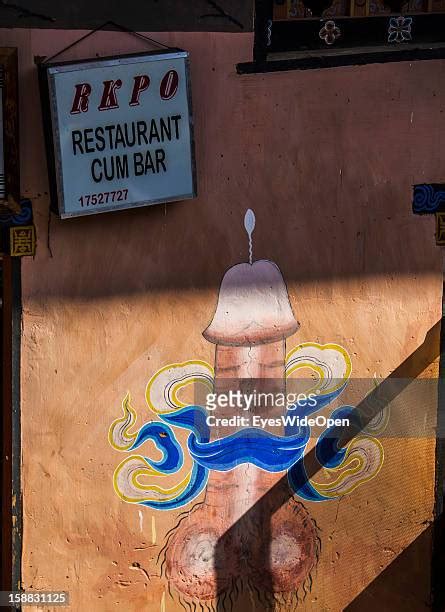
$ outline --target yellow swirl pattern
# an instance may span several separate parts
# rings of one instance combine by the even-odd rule
[[[324,468],[326,475],[334,479],[324,483],[311,481],[312,486],[323,496],[333,498],[348,494],[360,485],[372,479],[379,473],[384,461],[384,451],[381,443],[370,435],[359,435],[348,444],[343,463],[336,468]],[[170,364],[157,371],[150,379],[146,388],[146,399],[148,407],[155,417],[174,412],[186,406],[179,396],[182,391],[190,385],[202,384],[208,391],[213,392],[214,376],[213,368],[206,362],[197,359],[183,362]],[[286,357],[286,378],[290,378],[298,369],[308,368],[316,374],[319,379],[310,391],[322,396],[331,394],[343,387],[351,376],[352,369],[351,360],[346,350],[336,344],[303,343],[291,350]],[[118,496],[127,503],[156,502],[170,502],[182,494],[191,482],[191,469],[180,482],[173,486],[165,488],[152,482],[146,483],[144,479],[157,480],[166,475],[150,466],[142,455],[131,455],[121,462],[115,470],[113,480],[114,488]],[[112,422],[109,431],[109,441],[112,447],[120,451],[125,451],[132,447],[137,434],[130,431],[137,421],[137,415],[131,404],[130,394],[128,392],[122,403],[123,416]],[[370,434],[382,430],[382,425],[386,426],[387,420],[385,413],[381,423],[370,422],[363,433]]]
[[[193,384],[203,384],[208,390],[213,391],[213,381],[214,373],[213,369],[207,362],[198,360],[191,360],[186,362],[169,364],[156,372],[148,382],[146,390],[146,401],[151,411],[155,414],[160,415],[178,410],[186,405],[178,399],[178,393],[187,386]]]
[[[352,373],[352,364],[348,352],[338,344],[331,343],[322,345],[317,343],[306,342],[299,345],[290,351],[286,357],[286,378],[290,378],[298,370],[308,368],[317,375],[318,379],[316,383],[307,393],[316,393],[321,396],[335,392],[346,384]],[[312,486],[322,495],[333,498],[348,494],[360,485],[372,479],[379,473],[384,461],[384,451],[380,442],[370,435],[362,435],[354,438],[348,445],[343,462],[337,468],[324,468],[325,473],[335,478],[331,482],[323,483],[311,481]],[[385,413],[369,423],[364,430],[365,434],[381,433],[386,426],[389,414]]]
[[[388,425],[390,416],[390,407],[387,401],[378,397],[374,397],[373,393],[379,386],[378,382],[374,379],[374,387],[360,404],[359,411],[366,423],[363,432],[375,436],[379,435],[385,431]],[[374,415],[372,419],[368,420],[370,413]],[[375,408],[379,408],[377,414]],[[367,409],[369,402],[369,412]],[[370,400],[367,399],[369,395]]]
[[[190,481],[191,473],[188,473],[184,479],[176,485],[170,488],[163,488],[154,484],[145,484],[139,481],[139,477],[162,477],[166,475],[151,467],[143,457],[139,455],[132,455],[119,464],[114,473],[113,480],[114,488],[118,496],[124,501],[131,503],[138,503],[146,501],[171,501],[180,495],[186,488]]]
[[[151,412],[156,416],[173,412],[187,406],[179,398],[180,392],[188,386],[195,384],[203,384],[208,390],[213,391],[213,370],[210,365],[203,361],[193,360],[185,362],[169,364],[156,372],[148,382],[146,390],[146,401]],[[186,475],[178,484],[169,488],[164,488],[157,484],[140,482],[143,478],[158,479],[167,476],[163,473],[150,466],[143,456],[137,455],[131,455],[120,463],[114,472],[113,481],[114,488],[118,496],[123,500],[129,503],[154,502],[166,502],[171,501],[180,496],[191,482],[192,469]],[[122,403],[123,417],[116,419],[112,424],[109,431],[109,441],[112,447],[121,451],[128,450],[133,444],[137,434],[129,432],[138,417],[130,402],[130,397],[128,393]]]
[[[117,450],[124,451],[131,447],[138,433],[132,433],[129,431],[136,422],[137,416],[135,411],[130,404],[131,398],[128,392],[122,402],[122,408],[124,416],[113,421],[109,429],[108,439],[111,446]]]
[[[313,487],[321,494],[327,497],[334,498],[348,494],[360,485],[373,479],[381,470],[384,460],[384,450],[382,445],[377,439],[367,436],[358,436],[349,443],[346,452],[345,457],[341,465],[336,468],[324,468],[325,472],[336,476],[335,480],[328,483],[319,483],[312,480],[310,481]]]
[[[314,372],[318,377],[318,382],[307,393],[314,393],[318,391],[320,396],[327,395],[335,391],[345,385],[351,375],[352,369],[352,365],[350,357],[347,351],[339,345],[332,343],[322,345],[317,343],[306,342],[297,346],[288,353],[286,357],[286,378],[290,378],[298,369],[308,368]]]

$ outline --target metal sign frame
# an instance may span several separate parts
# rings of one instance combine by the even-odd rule
[[[41,62],[38,67],[48,166],[48,171],[50,186],[51,208],[61,219],[149,206],[161,203],[165,203],[195,198],[197,194],[197,187],[193,117],[192,106],[189,55],[186,51],[176,48],[168,49],[91,59],[60,62]],[[61,148],[59,136],[59,129],[54,80],[57,74],[70,71],[88,69],[99,67],[108,67],[169,59],[180,59],[184,59],[186,82],[186,95],[189,115],[188,120],[190,139],[190,169],[192,180],[192,189],[189,193],[179,194],[171,197],[159,198],[128,203],[105,205],[98,207],[91,207],[81,211],[71,212],[66,209],[66,195],[63,188],[63,169],[61,163]]]

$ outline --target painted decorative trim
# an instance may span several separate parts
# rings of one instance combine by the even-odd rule
[[[0,210],[0,253],[13,256],[34,255],[36,246],[36,235],[33,220],[33,215],[32,202],[28,199],[23,199],[17,204],[18,210],[10,210],[3,206]]]
[[[267,24],[267,40],[266,45],[267,47],[271,46],[272,34],[272,29],[273,23],[272,19],[268,19]]]
[[[20,205],[20,211],[6,210],[4,207],[0,212],[0,226],[8,228],[12,226],[27,225],[31,221],[33,217],[32,205],[31,200],[27,199],[25,200],[21,200]]]
[[[351,49],[341,54],[331,54],[327,52],[318,56],[308,56],[306,52],[289,59],[243,62],[236,65],[237,75],[260,74],[298,70],[327,69],[345,66],[392,63],[404,61],[426,61],[445,58],[445,45],[441,45],[435,48],[421,46],[414,48],[394,45],[390,47],[383,45],[376,51],[365,52]]]
[[[388,43],[399,43],[413,40],[412,39],[411,29],[412,27],[412,17],[405,17],[401,15],[397,17],[391,17],[389,21],[388,32]]]
[[[435,212],[436,220],[436,246],[445,246],[445,212]]]
[[[330,20],[325,22],[323,26],[319,32],[319,37],[328,45],[334,44],[336,40],[340,37],[341,33],[340,29],[333,20]]]
[[[439,211],[440,210],[445,210],[445,184],[419,184],[413,186],[413,212],[416,214],[431,214]]]
[[[34,224],[27,226],[10,227],[10,255],[14,257],[31,256],[35,256],[36,242],[36,237]]]

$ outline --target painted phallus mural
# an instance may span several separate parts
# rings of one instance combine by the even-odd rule
[[[348,418],[360,432],[341,448],[339,427],[326,427],[316,438],[303,418],[320,413],[342,394],[351,376],[351,360],[346,350],[337,344],[302,343],[286,353],[286,339],[299,329],[283,277],[276,264],[267,260],[253,261],[254,212],[248,209],[244,221],[249,243],[249,262],[234,265],[223,276],[213,319],[202,335],[215,346],[214,366],[198,359],[166,365],[152,376],[146,387],[146,402],[151,415],[149,420],[136,430],[137,414],[127,393],[122,403],[123,415],[111,423],[109,441],[113,448],[127,454],[114,472],[114,490],[123,501],[159,510],[187,509],[178,516],[177,526],[168,533],[160,557],[161,569],[181,604],[188,610],[197,600],[213,611],[222,600],[225,609],[233,609],[234,601],[245,592],[265,605],[273,600],[292,610],[310,591],[321,548],[317,526],[307,507],[308,502],[326,502],[348,494],[377,475],[383,463],[384,455],[382,446],[375,436],[383,427],[374,420],[364,427],[354,406],[341,406],[331,411],[331,418]],[[185,399],[186,391],[199,386],[216,397],[236,387],[244,392],[285,393],[290,382],[303,371],[311,373],[312,387],[307,393],[313,400],[304,406],[291,406],[292,413],[300,417],[300,421],[287,423],[277,434],[260,427],[211,427],[208,421],[209,409],[200,402]],[[287,477],[287,490],[282,490],[282,501],[269,509],[266,496],[259,518],[237,529],[238,520],[279,481],[284,473]],[[321,468],[316,479],[309,478],[304,457],[312,446],[315,441],[315,456]],[[147,441],[154,443],[162,458],[156,461],[140,452]],[[180,429],[189,433],[186,443],[180,443]],[[259,407],[256,412],[267,417],[270,408]],[[220,410],[220,417],[234,415],[232,409]],[[231,529],[221,554],[221,538]]]

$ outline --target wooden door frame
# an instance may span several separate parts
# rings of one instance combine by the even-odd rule
[[[5,191],[7,196],[11,195],[15,202],[20,202],[19,136],[18,105],[18,55],[17,48],[13,47],[0,47],[0,68],[2,68],[3,76],[2,99],[3,97],[3,133],[5,168]],[[0,201],[0,212],[4,205]]]
[[[1,520],[1,590],[19,590],[21,581],[21,511],[22,507],[20,479],[20,458],[21,454],[20,431],[20,356],[21,334],[21,277],[20,273],[21,263],[20,259],[7,256],[2,258],[2,352],[1,443],[2,452],[1,471],[1,502],[0,506]]]
[[[1,324],[1,365],[0,445],[2,450],[0,473],[0,515],[1,525],[0,582],[1,590],[19,589],[21,578],[21,510],[20,479],[20,361],[21,327],[21,293],[20,258],[13,258],[6,252],[1,255],[2,293]],[[2,97],[3,149],[5,182],[4,197],[0,198],[0,213],[10,214],[20,201],[18,93],[18,52],[16,47],[2,47],[0,51],[0,67],[3,79],[1,91]],[[3,235],[0,251],[7,251],[7,245]]]

